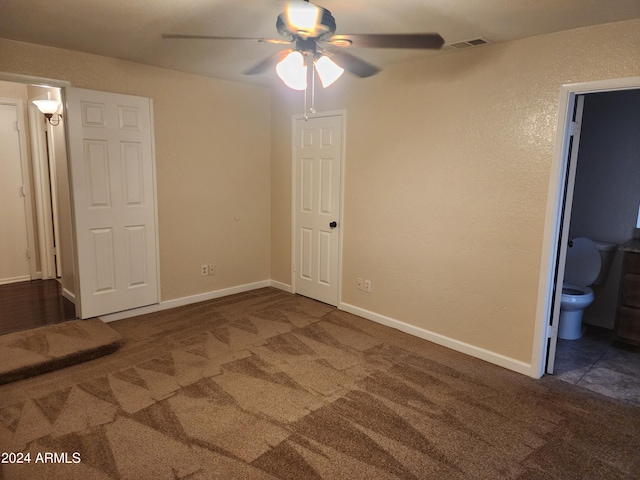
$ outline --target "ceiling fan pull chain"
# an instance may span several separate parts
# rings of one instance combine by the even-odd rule
[[[309,88],[305,87],[304,92],[304,111],[303,118],[305,122],[308,121],[309,118],[307,114],[307,93],[308,89]]]
[[[315,104],[315,64],[312,60],[311,62],[312,66],[311,73],[311,104],[310,113],[314,114],[316,113]]]

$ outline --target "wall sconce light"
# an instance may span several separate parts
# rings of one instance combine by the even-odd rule
[[[51,120],[60,107],[60,102],[56,100],[33,100],[33,102],[40,112],[44,114],[48,122],[53,126],[57,126],[60,122],[62,115],[58,113],[56,118],[55,123]]]

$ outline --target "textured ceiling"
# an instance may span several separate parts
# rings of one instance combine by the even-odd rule
[[[274,25],[277,15],[284,10],[285,2],[280,0],[33,0],[0,0],[0,37],[96,54],[229,80],[268,84],[275,76],[269,73],[251,77],[241,73],[284,46],[247,41],[161,40],[161,33],[195,34],[279,38]],[[448,44],[481,37],[496,43],[586,26],[619,21],[640,17],[640,0],[355,0],[351,1],[321,0],[317,3],[330,10],[336,19],[338,33],[408,33],[439,32]],[[396,62],[438,54],[428,51],[349,48],[350,52],[383,68]]]

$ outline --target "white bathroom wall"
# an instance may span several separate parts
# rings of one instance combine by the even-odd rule
[[[640,106],[640,89],[593,94],[586,96],[570,230],[571,237],[584,236],[597,240],[620,244],[630,240],[634,234],[640,200]],[[595,299],[592,305],[586,309],[584,317],[586,323],[612,329],[615,317],[622,258],[621,252],[617,252],[610,273],[604,285],[594,287]]]

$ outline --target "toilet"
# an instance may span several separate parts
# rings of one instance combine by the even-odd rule
[[[562,291],[558,338],[569,340],[575,340],[581,338],[586,328],[582,324],[583,310],[594,301],[594,294],[589,285],[600,284],[605,282],[616,248],[615,244],[594,241],[585,237],[579,237],[572,240],[567,250],[564,279]]]

